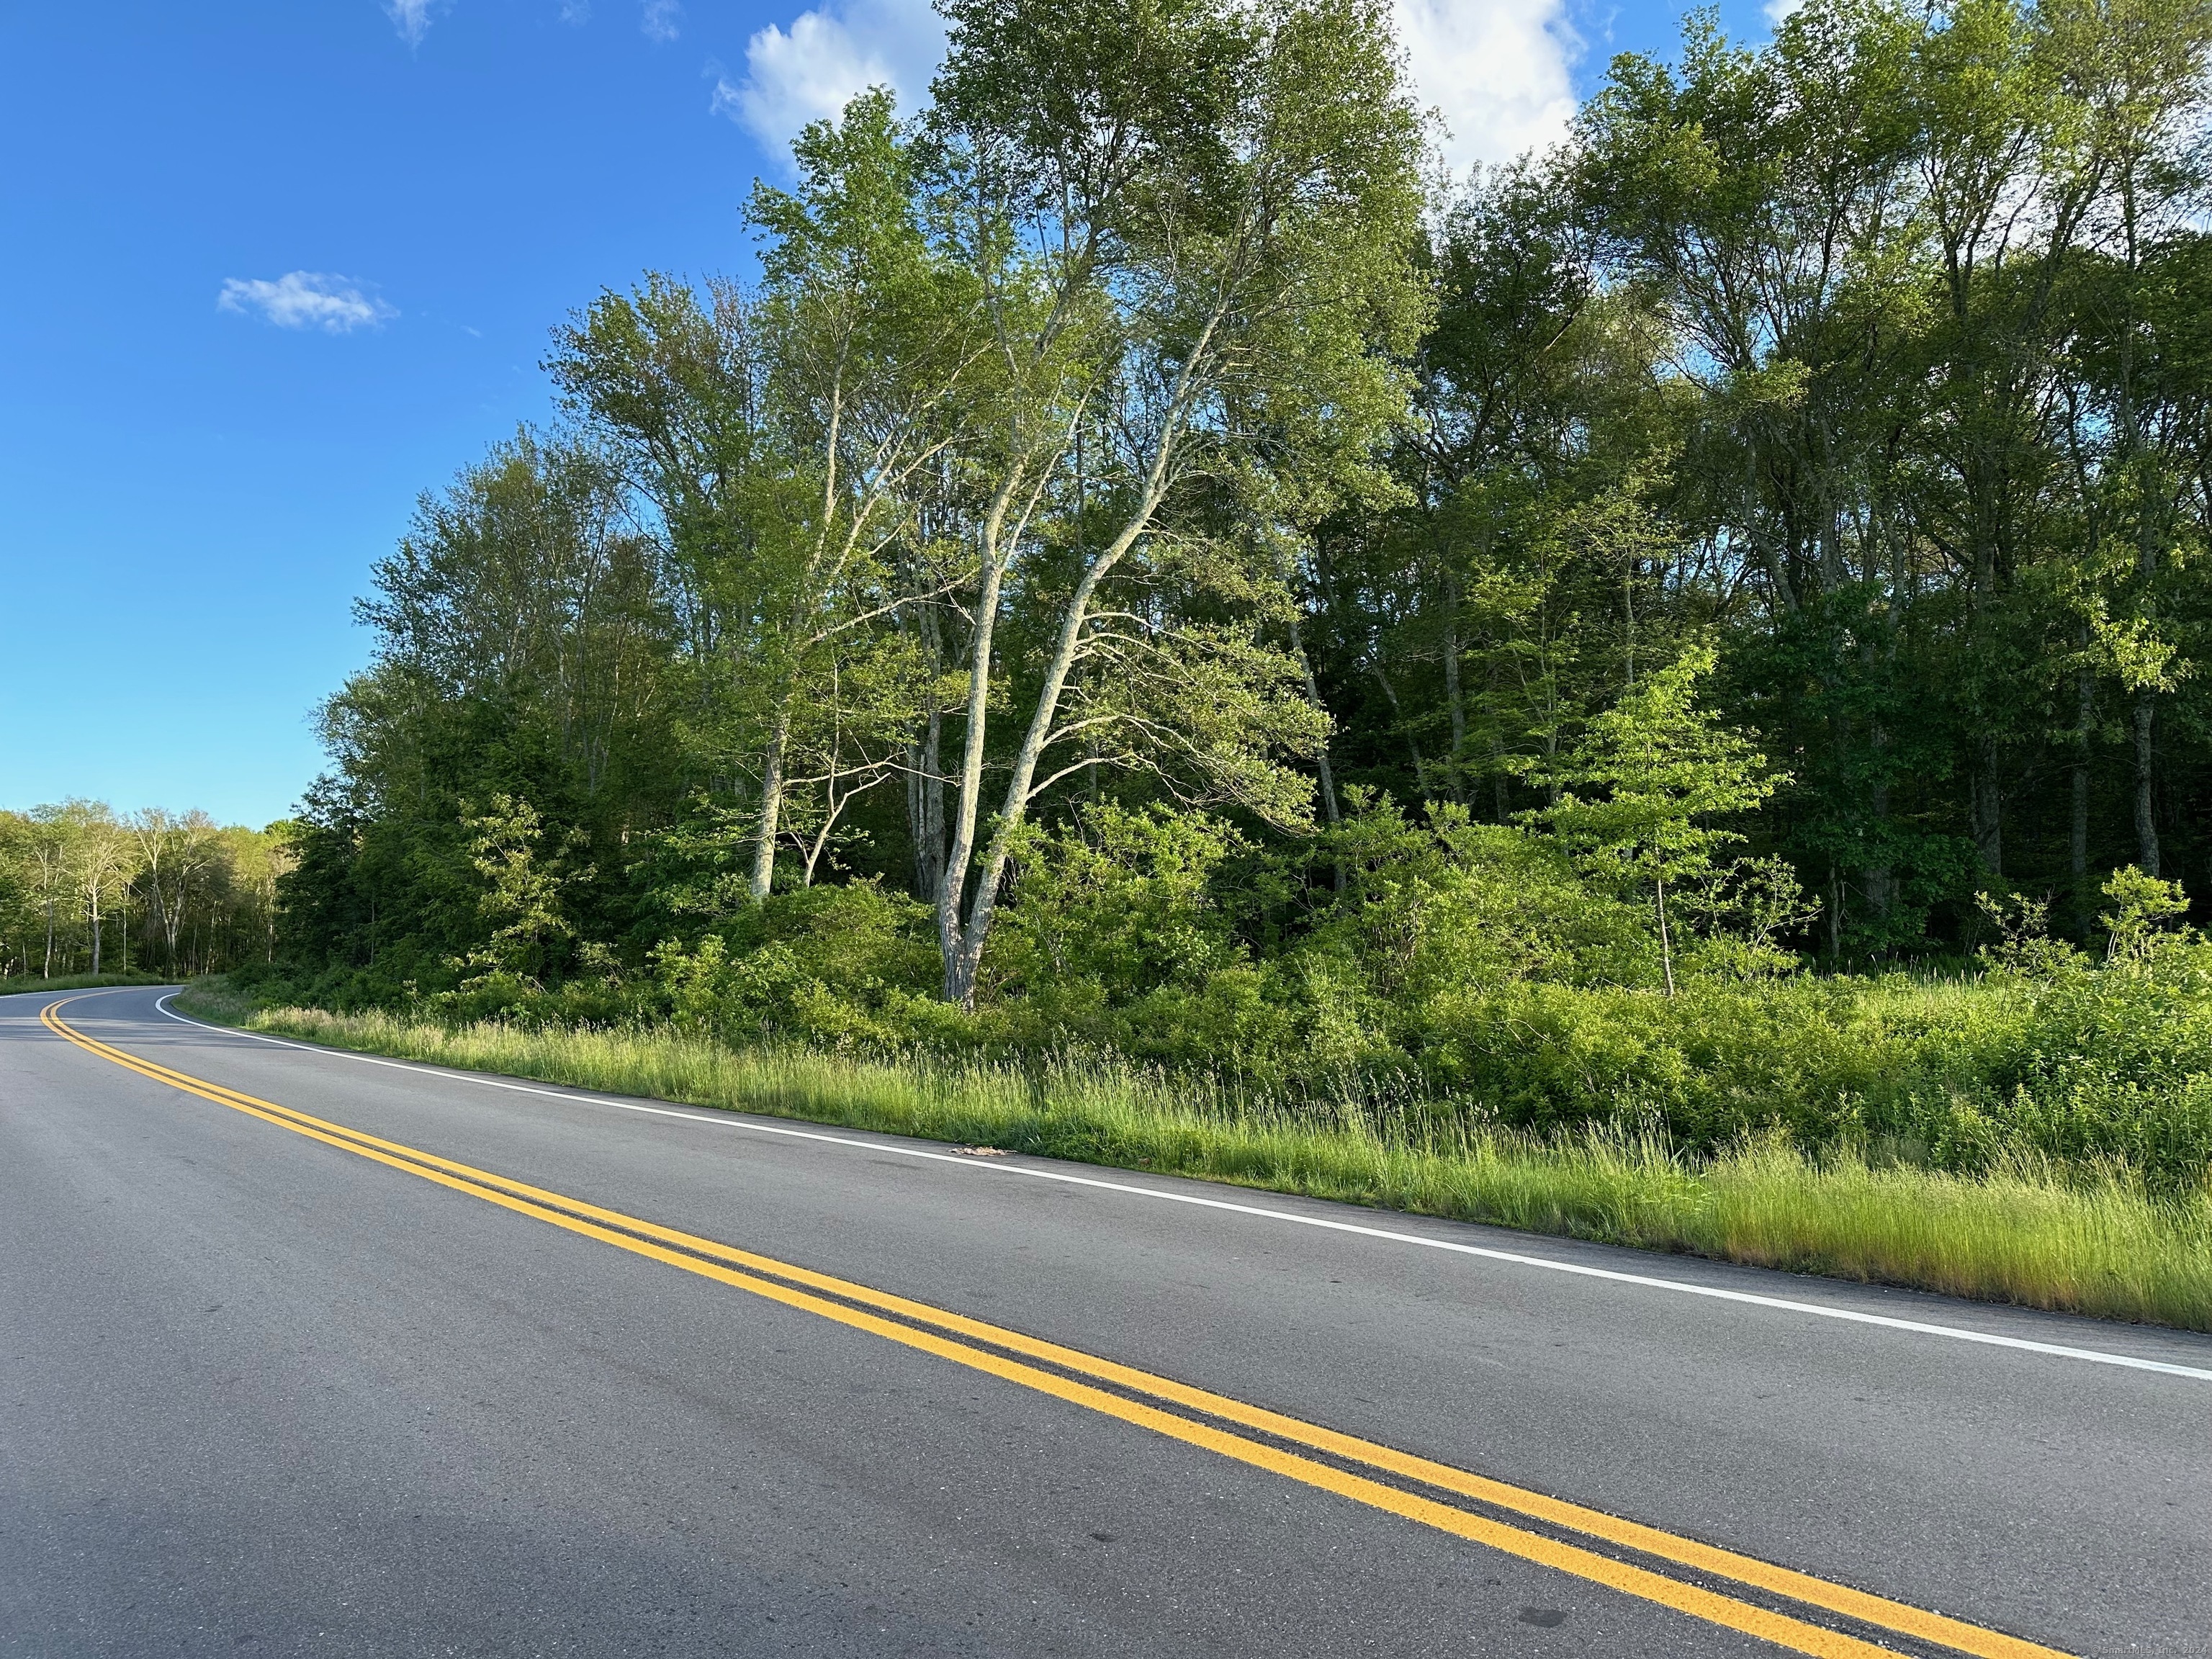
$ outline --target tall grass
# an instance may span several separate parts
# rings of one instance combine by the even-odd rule
[[[66,991],[112,987],[147,986],[175,983],[174,980],[133,971],[126,974],[104,973],[46,977],[29,975],[0,979],[0,995]]]
[[[1870,1160],[1855,1150],[1808,1155],[1777,1134],[1742,1141],[1715,1158],[1691,1158],[1656,1137],[1597,1127],[1545,1139],[1416,1102],[1352,1098],[1293,1107],[1113,1065],[1066,1062],[1030,1068],[916,1059],[901,1063],[796,1047],[738,1048],[662,1027],[561,1030],[489,1023],[453,1027],[375,1012],[345,1015],[301,1007],[258,1010],[204,989],[186,994],[186,1009],[264,1030],[356,1050],[633,1095],[1206,1179],[1424,1214],[2050,1310],[2212,1331],[2212,1196],[2156,1197],[2118,1166],[2071,1172],[2021,1158],[1972,1177]]]

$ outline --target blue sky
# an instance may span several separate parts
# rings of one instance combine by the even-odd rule
[[[0,0],[0,805],[89,794],[125,809],[158,803],[257,823],[284,814],[321,763],[307,711],[367,657],[349,606],[405,523],[415,497],[550,404],[537,366],[550,326],[598,291],[653,267],[700,276],[749,263],[739,210],[755,173],[777,171],[792,127],[873,78],[921,90],[934,52],[933,26],[922,0],[823,0],[816,6],[652,0]],[[1460,161],[1510,149],[1552,126],[1616,49],[1664,49],[1676,7],[1592,8],[1576,0],[1397,0],[1425,98],[1445,110]],[[1740,28],[1765,29],[1755,3],[1726,9]]]

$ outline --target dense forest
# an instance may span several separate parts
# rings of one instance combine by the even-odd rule
[[[278,883],[293,865],[289,823],[260,830],[219,824],[204,812],[148,809],[121,817],[103,802],[73,800],[21,811],[0,811],[0,980],[143,971],[180,978],[267,961],[274,955]]]
[[[2201,661],[2212,608],[2212,239],[2202,217],[2210,12],[2196,0],[1811,0],[1753,47],[1693,15],[1672,61],[1620,56],[1554,151],[1448,181],[1376,0],[944,0],[951,44],[924,110],[871,92],[795,143],[791,187],[755,185],[744,279],[645,275],[556,328],[544,365],[562,409],[429,492],[360,605],[376,655],[321,711],[332,765],[306,800],[278,924],[293,993],[323,1003],[592,1021],[648,1016],[836,1042],[1114,1053],[1287,1087],[1406,1066],[1542,1120],[1572,1097],[1684,1112],[1723,1096],[1821,1119],[1927,1101],[1912,1054],[1994,1052],[1946,1015],[1839,1013],[1851,996],[1990,964],[2142,963],[2212,884],[2212,738]],[[1821,1029],[1823,1055],[1728,1082],[1695,1033],[1750,1023],[1784,1048]],[[2027,1085],[1991,1060],[1972,1090],[1992,1102]]]

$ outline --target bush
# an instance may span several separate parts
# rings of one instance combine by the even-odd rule
[[[488,1019],[525,1027],[651,1024],[738,1043],[786,1042],[882,1057],[935,1056],[1040,1071],[1069,1061],[1138,1067],[1288,1109],[1377,1102],[1455,1130],[1644,1135],[1708,1158],[1779,1134],[1800,1149],[1977,1174],[2021,1158],[2173,1195],[2203,1189],[2212,1162],[2212,946],[2178,922],[2179,890],[2132,871],[2107,884],[2106,946],[2095,957],[2044,936],[2035,904],[1991,907],[2006,941],[1958,977],[1818,975],[1782,970],[1760,938],[1719,930],[1691,937],[1676,959],[1679,994],[1666,995],[1648,910],[1593,888],[1553,840],[1442,807],[1417,820],[1387,800],[1361,800],[1342,825],[1291,855],[1263,854],[1229,826],[1200,814],[1103,805],[1055,832],[1031,831],[974,1013],[944,1005],[929,909],[872,881],[782,893],[651,951],[647,973],[623,973],[602,949],[583,946],[567,981],[548,988],[507,969],[421,994],[408,956],[309,976],[276,964],[241,969],[231,982],[258,1004],[404,1010],[458,1024]]]
[[[869,882],[786,892],[740,913],[689,947],[671,939],[653,951],[657,1008],[685,1029],[725,1036],[778,1035],[896,1046],[908,1040],[913,1005],[935,989],[939,968],[927,907]]]

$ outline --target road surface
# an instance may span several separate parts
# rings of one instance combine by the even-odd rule
[[[1641,1255],[1172,1180],[535,1087],[253,1040],[169,1018],[154,990],[0,1000],[0,1655],[1541,1655],[1545,1656],[2212,1655],[2212,1340]]]

